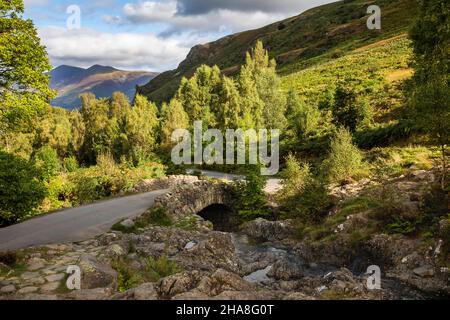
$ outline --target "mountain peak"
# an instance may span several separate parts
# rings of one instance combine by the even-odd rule
[[[105,73],[117,71],[119,70],[115,68],[110,66],[104,66],[96,64],[96,65],[91,66],[90,68],[86,69],[86,71],[94,73]]]

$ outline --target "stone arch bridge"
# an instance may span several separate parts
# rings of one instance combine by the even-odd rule
[[[155,201],[154,208],[163,208],[168,215],[176,222],[188,216],[197,215],[212,222],[216,230],[223,231],[229,231],[238,225],[238,218],[233,209],[232,186],[228,183],[221,181],[195,180],[197,181],[183,181],[172,188],[170,192],[159,197]]]

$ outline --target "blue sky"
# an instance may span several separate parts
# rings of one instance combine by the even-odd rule
[[[94,64],[111,65],[115,67],[130,70],[139,70],[162,71],[175,68],[185,57],[192,46],[217,39],[228,34],[259,27],[297,14],[309,8],[333,1],[327,0],[153,0],[148,1],[140,0],[25,0],[26,16],[34,20],[40,36],[48,51],[53,67],[64,64],[84,67],[88,67]],[[70,15],[66,11],[70,5],[77,5],[81,11],[81,28],[69,30],[66,24]]]

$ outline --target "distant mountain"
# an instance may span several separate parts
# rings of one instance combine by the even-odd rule
[[[184,61],[180,63],[177,69],[162,73],[145,85],[138,88],[138,92],[145,95],[153,101],[159,104],[170,99],[178,88],[182,77],[191,77],[195,71],[201,64],[211,65],[218,65],[225,75],[234,75],[245,61],[245,55],[255,44],[258,40],[262,40],[271,57],[276,59],[279,73],[283,76],[291,74],[325,61],[333,60],[355,49],[405,33],[414,19],[418,4],[417,0],[344,0],[313,8],[297,16],[280,21],[261,28],[230,35],[213,42],[193,47]],[[373,4],[380,6],[382,14],[382,30],[369,30],[366,23],[369,16],[366,9]]]
[[[51,77],[50,88],[58,90],[58,96],[52,101],[52,105],[72,110],[80,107],[80,102],[79,95],[86,92],[92,92],[99,98],[110,97],[114,91],[120,91],[126,94],[132,100],[135,94],[136,87],[147,83],[158,74],[153,72],[133,71],[127,71],[119,70],[109,66],[105,66],[95,65],[87,69],[71,66],[63,65],[54,69],[49,73]]]

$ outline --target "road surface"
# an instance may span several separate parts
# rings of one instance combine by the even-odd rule
[[[167,190],[157,191],[103,201],[80,207],[72,208],[28,220],[22,223],[5,228],[0,229],[0,252],[25,248],[40,245],[82,241],[89,239],[102,234],[110,230],[113,225],[122,219],[135,217],[147,211],[154,203],[155,198],[169,191]]]
[[[153,206],[155,198],[169,191],[169,189],[151,192],[103,201],[84,206],[68,209],[31,219],[19,224],[0,229],[0,252],[4,251],[20,249],[40,245],[82,241],[95,237],[109,231],[114,224],[123,219],[135,217],[143,213]],[[203,175],[213,178],[227,180],[239,180],[245,178],[242,176],[210,171],[202,171]],[[269,179],[265,192],[271,193],[279,187],[279,180],[275,179]]]

